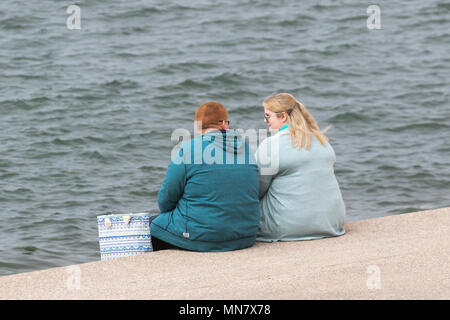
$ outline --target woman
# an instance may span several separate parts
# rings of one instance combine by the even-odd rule
[[[261,211],[261,217],[257,241],[285,241],[308,240],[341,235],[345,233],[344,226],[345,208],[339,186],[334,173],[335,153],[323,131],[320,130],[313,117],[304,106],[289,93],[280,93],[269,97],[263,103],[265,118],[272,135],[261,143],[256,153],[257,164],[260,170],[260,188],[259,192]]]

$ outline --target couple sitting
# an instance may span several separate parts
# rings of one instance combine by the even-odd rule
[[[281,93],[267,98],[263,103],[266,121],[271,131],[280,130],[261,143],[255,155],[251,154],[248,143],[229,126],[227,110],[218,102],[208,102],[200,106],[194,115],[200,135],[182,144],[180,150],[172,159],[158,195],[158,204],[161,213],[150,220],[153,250],[176,248],[197,251],[227,251],[251,247],[255,241],[287,241],[306,240],[341,235],[345,233],[344,224],[345,209],[339,186],[334,174],[335,153],[310,113],[291,94]],[[267,169],[266,163],[277,164]]]

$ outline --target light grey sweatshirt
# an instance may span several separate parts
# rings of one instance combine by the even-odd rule
[[[310,149],[292,147],[288,127],[263,141],[258,148],[255,155],[260,173],[260,184],[259,191],[261,215],[257,241],[285,241],[308,240],[333,236],[338,236],[344,234],[345,207],[339,186],[334,173],[334,165],[336,158],[334,151],[328,142],[324,147],[316,137],[312,135]]]

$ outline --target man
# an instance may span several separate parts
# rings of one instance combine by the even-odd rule
[[[229,129],[228,115],[224,106],[217,102],[206,102],[196,110],[195,119],[200,135],[182,144],[178,154],[171,161],[158,195],[158,204],[161,214],[151,221],[152,242],[155,250],[171,248],[178,248],[196,251],[226,251],[246,248],[254,244],[258,230],[260,211],[258,195],[259,182],[257,165],[246,141],[233,130]]]

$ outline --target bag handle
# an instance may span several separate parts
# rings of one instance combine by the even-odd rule
[[[129,215],[124,215],[122,218],[122,219],[124,223],[124,224],[128,225],[131,221],[131,216]],[[108,217],[104,219],[104,222],[105,226],[109,228],[112,227],[112,222]]]

